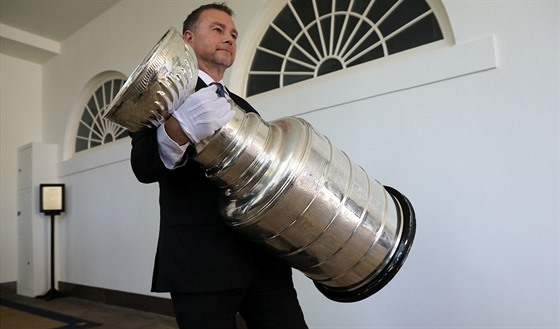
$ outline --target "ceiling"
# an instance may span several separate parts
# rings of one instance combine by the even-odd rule
[[[120,0],[0,0],[0,53],[41,64],[58,54],[60,50],[60,43],[75,32],[117,3]]]

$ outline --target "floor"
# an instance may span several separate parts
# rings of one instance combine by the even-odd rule
[[[37,299],[14,294],[2,294],[2,298],[18,303],[23,304],[80,318],[103,324],[97,328],[108,329],[178,329],[174,318],[167,316],[98,303],[72,297],[67,297],[57,298],[47,301],[43,299]]]

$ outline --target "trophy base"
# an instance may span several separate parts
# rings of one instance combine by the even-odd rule
[[[374,294],[384,287],[396,274],[399,271],[408,255],[416,232],[416,222],[414,210],[409,200],[399,192],[391,187],[385,186],[386,191],[393,197],[395,203],[399,203],[402,210],[402,218],[403,230],[401,240],[395,253],[392,258],[381,272],[373,277],[364,285],[357,289],[341,288],[337,288],[329,287],[314,281],[316,288],[325,296],[333,301],[350,303],[365,299]]]

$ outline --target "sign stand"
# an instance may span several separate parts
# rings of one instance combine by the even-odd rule
[[[60,214],[65,211],[65,184],[40,184],[40,211],[47,215],[51,215],[51,264],[50,268],[51,272],[50,279],[51,288],[43,295],[38,296],[35,298],[44,299],[48,301],[58,297],[62,297],[62,295],[55,287],[55,241],[55,216]]]

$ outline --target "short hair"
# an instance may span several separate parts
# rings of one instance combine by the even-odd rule
[[[187,30],[192,30],[196,29],[200,15],[204,10],[214,9],[222,11],[226,13],[233,18],[234,13],[232,9],[227,6],[226,2],[217,3],[219,2],[215,2],[209,4],[203,5],[192,11],[183,22],[183,29],[182,34],[183,32],[183,36]]]

